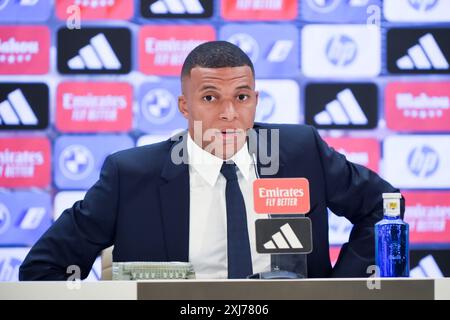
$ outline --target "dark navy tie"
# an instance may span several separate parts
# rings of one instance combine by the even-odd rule
[[[228,279],[234,279],[245,278],[253,273],[252,268],[251,254],[249,240],[245,204],[243,196],[239,186],[236,171],[236,165],[233,163],[228,163],[224,162],[220,171],[227,180],[226,187],[226,199],[227,221],[228,275]]]

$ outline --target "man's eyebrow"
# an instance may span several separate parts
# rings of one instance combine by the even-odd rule
[[[249,85],[243,85],[236,88],[238,90],[242,89],[246,89],[253,90]]]
[[[213,90],[218,90],[218,87],[217,87],[213,85],[205,85],[200,88],[200,91]],[[247,85],[241,85],[243,86],[239,86],[234,90],[240,90],[244,89],[253,90],[251,86]]]
[[[201,91],[209,90],[213,89],[214,90],[219,89],[215,86],[211,85],[205,85],[201,87],[200,90]]]

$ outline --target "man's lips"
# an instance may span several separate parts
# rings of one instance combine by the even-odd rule
[[[220,136],[221,136],[223,140],[233,140],[238,137],[241,136],[244,131],[241,129],[224,129],[220,130]]]

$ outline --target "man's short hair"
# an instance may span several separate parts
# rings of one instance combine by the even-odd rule
[[[224,41],[210,41],[212,42],[207,42],[200,45],[195,48],[190,52],[185,60],[182,68],[181,77],[189,76],[192,69],[196,67],[211,68],[236,67],[245,66],[249,66],[254,77],[254,67],[252,62],[245,52],[243,51],[237,46],[231,43]]]

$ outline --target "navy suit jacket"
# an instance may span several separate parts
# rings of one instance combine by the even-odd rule
[[[66,210],[44,234],[33,247],[20,268],[19,280],[63,280],[70,276],[66,271],[69,265],[78,265],[81,269],[83,279],[87,276],[95,259],[104,248],[114,245],[113,261],[189,261],[189,172],[187,163],[176,164],[170,159],[171,149],[178,145],[176,141],[168,140],[156,144],[124,150],[108,156],[104,163],[99,180],[88,191],[84,199],[75,203],[72,208]],[[365,277],[367,267],[374,264],[374,224],[383,217],[382,192],[399,192],[375,173],[361,166],[347,161],[345,157],[327,146],[313,127],[302,125],[281,125],[255,124],[255,130],[268,129],[279,129],[279,171],[273,177],[304,177],[309,180],[310,186],[311,209],[308,215],[312,221],[313,251],[307,257],[308,277]],[[344,216],[354,224],[348,243],[344,244],[335,267],[331,266],[329,254],[327,206],[337,215]],[[279,255],[279,263],[282,269],[295,272],[300,268],[298,255]]]

